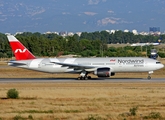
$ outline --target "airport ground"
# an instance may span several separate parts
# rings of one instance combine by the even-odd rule
[[[57,120],[124,120],[122,119],[131,120],[138,120],[147,118],[149,119],[153,119],[156,117],[158,119],[165,119],[165,112],[164,108],[165,104],[164,102],[165,98],[165,70],[164,68],[153,73],[152,78],[161,78],[163,81],[156,81],[142,80],[147,77],[147,73],[119,73],[112,77],[113,81],[109,80],[105,81],[101,79],[97,80],[97,77],[90,81],[77,81],[75,78],[79,75],[67,74],[52,74],[36,72],[17,68],[9,67],[4,63],[1,63],[0,68],[0,80],[3,80],[0,83],[0,107],[1,105],[0,113],[0,119],[5,120],[16,119],[20,119]],[[6,96],[7,91],[12,88],[16,88],[19,92],[19,99],[7,99]],[[130,109],[137,107],[136,116],[131,115]],[[29,78],[31,81],[20,81],[25,78]],[[5,79],[12,79],[13,77],[14,81],[5,81]],[[115,82],[115,79],[121,79],[121,81]],[[134,80],[126,81],[126,79],[133,79]],[[43,80],[49,79],[49,82]],[[53,81],[59,79],[56,83]],[[164,62],[163,58],[160,62]],[[66,79],[63,83],[62,79]],[[138,81],[134,81],[135,78]],[[43,79],[40,81],[41,77]]]

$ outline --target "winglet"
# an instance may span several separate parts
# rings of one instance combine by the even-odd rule
[[[16,60],[22,60],[35,59],[36,58],[23,44],[16,38],[12,35],[7,35],[8,40],[10,44],[13,54],[14,53]]]

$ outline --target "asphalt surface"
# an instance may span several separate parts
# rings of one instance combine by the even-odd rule
[[[44,82],[48,83],[49,81],[49,83],[54,82],[59,82],[57,83],[61,82],[61,83],[65,82],[69,83],[67,82],[71,83],[84,82],[88,82],[86,83],[91,82],[101,82],[99,83],[103,82],[105,83],[105,82],[109,83],[110,82],[126,82],[124,83],[129,82],[165,82],[165,78],[153,78],[149,80],[146,78],[122,78],[124,79],[120,78],[104,78],[106,79],[100,78],[94,78],[90,80],[77,80],[74,78],[0,78],[0,83],[25,83],[29,82],[27,83],[40,83]]]

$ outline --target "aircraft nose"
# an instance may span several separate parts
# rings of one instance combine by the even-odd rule
[[[160,68],[163,68],[164,66],[165,65],[161,64]]]
[[[159,66],[159,70],[160,69],[164,67],[164,64],[159,64],[158,68]]]

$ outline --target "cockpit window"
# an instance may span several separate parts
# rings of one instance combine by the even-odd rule
[[[161,62],[156,62],[156,64],[161,64]]]

